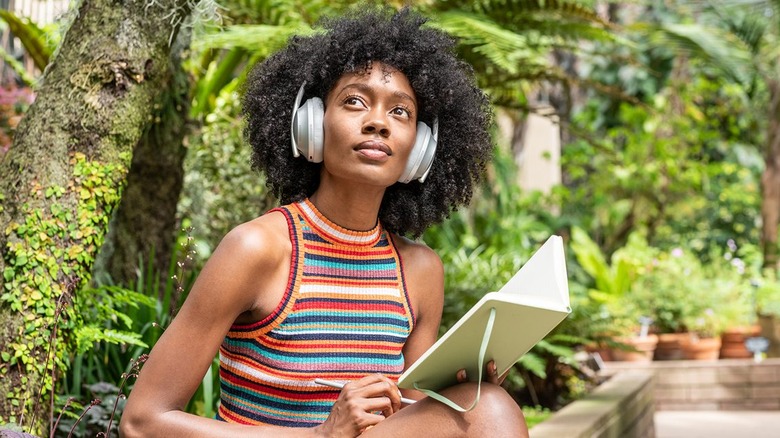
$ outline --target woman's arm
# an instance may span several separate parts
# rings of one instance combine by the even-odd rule
[[[120,426],[122,437],[181,436],[197,435],[206,436],[259,436],[260,428],[233,425],[185,413],[185,406],[198,387],[231,325],[240,316],[259,316],[270,313],[281,298],[274,289],[283,291],[289,264],[290,242],[278,236],[287,236],[287,227],[284,217],[279,214],[271,214],[237,227],[224,238],[200,274],[182,308],[154,347],[140,374],[129,398]],[[268,433],[275,436],[313,436],[312,430],[299,430],[283,435],[275,428]]]
[[[403,262],[406,283],[411,305],[416,317],[415,325],[403,349],[405,363],[403,368],[407,369],[438,339],[438,331],[442,315],[444,295],[444,269],[440,259],[436,253],[425,245],[397,237],[394,239]],[[409,389],[402,389],[404,396],[414,399],[420,399],[425,397],[421,392]]]

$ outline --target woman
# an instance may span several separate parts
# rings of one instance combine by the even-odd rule
[[[486,96],[476,88],[469,68],[453,56],[451,38],[423,24],[426,20],[406,10],[372,9],[325,22],[324,32],[292,39],[287,47],[254,69],[247,82],[244,111],[255,166],[266,172],[268,184],[284,205],[231,231],[221,242],[200,275],[178,315],[155,346],[132,391],[121,422],[121,436],[254,436],[400,437],[423,433],[430,437],[484,436],[528,436],[519,406],[497,385],[500,379],[490,362],[477,408],[462,414],[417,392],[404,390],[403,395],[420,401],[402,406],[396,378],[436,341],[443,303],[443,267],[437,255],[424,245],[402,236],[418,237],[429,225],[443,220],[455,207],[467,203],[490,155],[490,112]],[[220,352],[221,403],[216,419],[201,418],[182,412],[216,353]],[[460,383],[442,393],[462,405],[470,403],[476,392],[475,383]],[[317,384],[316,377],[346,383],[341,390]]]

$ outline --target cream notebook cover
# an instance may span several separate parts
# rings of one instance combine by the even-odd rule
[[[571,312],[562,238],[558,236],[551,236],[544,244],[498,292],[489,292],[413,364],[399,378],[398,386],[402,388],[413,388],[415,383],[422,388],[437,391],[457,383],[456,374],[459,369],[466,369],[470,380],[477,380],[479,354],[491,308],[496,308],[493,328],[488,340],[484,362],[495,360],[499,376],[503,374],[523,355],[552,330]]]

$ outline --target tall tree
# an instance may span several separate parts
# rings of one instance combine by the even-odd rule
[[[155,272],[162,274],[159,282],[164,285],[167,280],[164,274],[168,272],[176,230],[177,205],[182,188],[184,176],[183,164],[185,156],[184,138],[187,133],[187,116],[190,106],[190,80],[182,65],[182,56],[189,48],[192,28],[184,28],[179,34],[168,61],[171,74],[167,76],[149,126],[135,148],[124,191],[118,208],[111,222],[110,230],[98,258],[100,270],[108,274],[114,283],[127,285],[138,279],[138,271],[147,262],[151,262]]]
[[[47,68],[35,102],[20,125],[13,146],[0,163],[0,263],[2,290],[0,297],[0,422],[22,423],[39,431],[45,417],[41,394],[47,394],[74,341],[73,336],[79,325],[77,292],[89,279],[93,260],[104,238],[110,215],[118,203],[134,146],[138,143],[150,118],[161,90],[171,74],[168,61],[173,41],[181,23],[189,14],[195,0],[128,0],[120,4],[107,0],[82,0],[54,60]]]

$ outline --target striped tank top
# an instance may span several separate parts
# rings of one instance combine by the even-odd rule
[[[309,200],[274,209],[287,217],[292,247],[291,267],[285,294],[276,309],[266,319],[250,324],[233,324],[220,348],[221,401],[216,418],[224,421],[245,424],[267,424],[291,427],[310,427],[325,422],[340,390],[313,383],[316,377],[344,383],[380,372],[396,382],[404,369],[403,347],[413,327],[414,318],[409,302],[400,258],[391,237],[378,225],[373,230],[362,232],[349,230],[332,223],[318,211]]]

